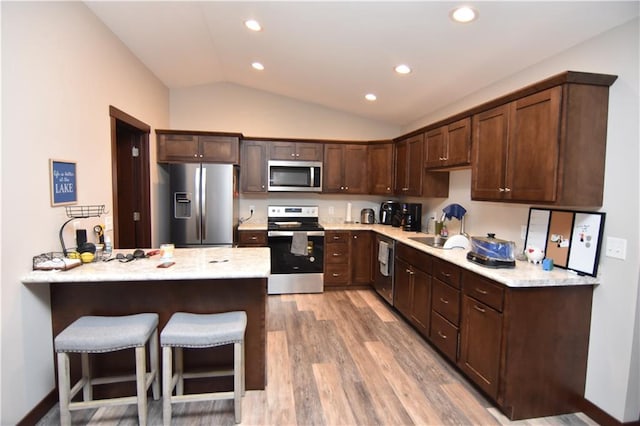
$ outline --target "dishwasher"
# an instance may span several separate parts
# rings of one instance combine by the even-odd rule
[[[375,269],[374,286],[377,293],[381,295],[389,304],[393,306],[394,280],[394,264],[395,240],[376,233],[376,238],[377,266]]]

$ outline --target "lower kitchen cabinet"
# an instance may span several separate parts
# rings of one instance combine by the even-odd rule
[[[461,268],[448,262],[438,259],[433,259],[433,275],[431,312],[432,320],[429,332],[429,336],[433,344],[446,356],[454,363],[457,361],[460,324],[460,284]]]
[[[325,286],[370,285],[372,280],[372,235],[370,231],[325,231],[325,237],[324,282]]]
[[[431,287],[432,279],[431,274],[432,256],[402,244],[398,244],[396,248],[394,280],[394,306],[425,337],[429,335],[431,312]]]
[[[243,230],[238,232],[238,236],[237,241],[238,247],[267,247],[267,231],[255,231]]]
[[[349,258],[351,265],[351,284],[368,285],[372,283],[372,249],[373,239],[371,231],[350,231],[350,254]]]

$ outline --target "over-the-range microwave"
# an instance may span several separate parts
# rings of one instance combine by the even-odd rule
[[[270,160],[268,163],[268,191],[275,191],[316,192],[322,192],[322,162],[308,161],[288,161]]]

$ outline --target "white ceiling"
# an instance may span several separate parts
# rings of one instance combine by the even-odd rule
[[[178,88],[221,82],[229,82],[293,98],[397,125],[404,125],[439,109],[473,92],[638,16],[640,1],[534,2],[474,2],[470,4],[479,11],[479,20],[469,24],[455,24],[447,16],[456,3],[444,1],[331,2],[221,1],[184,2],[154,1],[87,2],[88,6],[168,88]],[[246,29],[242,23],[249,18],[258,19],[264,30],[256,33]],[[407,63],[414,69],[410,75],[399,76],[392,70],[398,63]],[[249,64],[259,60],[267,68],[261,72],[255,71]],[[364,100],[364,94],[374,92],[379,98],[373,103]]]

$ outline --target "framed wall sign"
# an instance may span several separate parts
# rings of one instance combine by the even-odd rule
[[[537,247],[545,252],[545,257],[553,260],[553,265],[570,270],[582,275],[596,276],[601,248],[605,217],[605,213],[595,212],[587,212],[538,208],[530,208],[525,243],[525,247]]]
[[[51,204],[53,206],[68,205],[77,203],[77,184],[76,163],[74,162],[50,159],[50,182]]]

